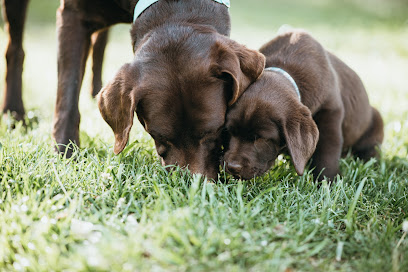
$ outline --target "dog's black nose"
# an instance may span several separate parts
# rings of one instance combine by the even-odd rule
[[[236,162],[228,162],[227,164],[227,168],[228,172],[229,172],[234,175],[236,175],[240,174],[240,173],[242,169],[242,165]]]

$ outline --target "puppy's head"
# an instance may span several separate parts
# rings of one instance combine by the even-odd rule
[[[152,33],[136,48],[134,61],[123,66],[114,78],[100,93],[98,99],[99,107],[103,117],[113,130],[115,135],[115,154],[121,153],[127,143],[135,110],[140,122],[155,141],[157,153],[161,157],[163,165],[176,165],[189,168],[192,172],[204,174],[210,178],[216,178],[220,159],[221,141],[227,107],[234,104],[248,86],[257,79],[262,72],[264,64],[264,56],[208,29],[199,29],[188,26],[168,26]]]
[[[307,162],[315,150],[319,134],[317,127],[308,108],[299,101],[294,93],[293,87],[287,79],[277,76],[270,72],[266,72],[253,84],[252,84],[232,108],[227,115],[226,127],[230,135],[230,141],[224,157],[226,170],[233,175],[245,179],[250,179],[266,172],[273,164],[276,158],[283,148],[287,147],[297,173],[302,176]]]

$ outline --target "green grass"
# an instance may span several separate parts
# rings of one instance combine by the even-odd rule
[[[298,178],[288,158],[281,157],[274,168],[264,176],[250,181],[238,181],[221,173],[219,182],[209,183],[199,176],[193,176],[178,169],[170,173],[161,167],[156,157],[153,142],[137,122],[131,134],[132,145],[121,155],[113,156],[113,134],[101,117],[96,105],[87,91],[90,86],[89,69],[86,74],[80,100],[81,122],[81,149],[77,150],[76,160],[64,159],[54,153],[50,136],[56,84],[56,51],[55,28],[50,22],[54,12],[41,16],[45,11],[32,0],[25,42],[26,56],[24,75],[24,102],[29,114],[29,129],[18,126],[13,131],[5,118],[0,124],[0,271],[7,271],[250,271],[408,271],[408,239],[402,229],[403,221],[408,222],[408,92],[406,73],[408,69],[408,35],[406,9],[402,1],[375,1],[375,6],[366,1],[274,1],[258,0],[251,2],[234,0],[232,4],[233,38],[254,48],[271,39],[282,24],[306,28],[325,46],[342,58],[361,76],[367,88],[371,103],[381,111],[385,121],[385,139],[380,160],[363,163],[350,157],[341,162],[342,175],[335,184],[317,186],[308,174]],[[110,78],[123,63],[131,60],[132,55],[127,25],[114,28],[107,50],[104,72],[104,79]],[[4,79],[5,61],[0,58],[0,74]],[[0,40],[5,42],[5,33],[0,29]],[[4,52],[5,43],[0,41],[0,50]],[[0,90],[5,87],[1,79]]]

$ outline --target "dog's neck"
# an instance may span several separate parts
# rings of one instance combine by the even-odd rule
[[[266,56],[266,68],[271,66],[280,68],[287,72],[291,76],[298,86],[299,92],[301,98],[301,102],[310,109],[313,110],[315,107],[316,101],[313,101],[313,97],[310,96],[309,93],[313,93],[313,89],[316,84],[312,81],[313,77],[308,73],[315,72],[310,70],[305,67],[300,67],[297,65],[290,62],[290,58],[283,56],[277,56]],[[294,88],[291,93],[298,98]],[[279,76],[284,77],[283,74]]]
[[[276,67],[268,67],[264,69],[266,70],[264,71],[268,71],[275,72],[282,75],[283,76],[292,84],[293,88],[293,90],[296,94],[300,102],[301,102],[301,95],[298,86],[292,76],[284,70],[280,68]]]
[[[193,0],[189,1],[159,1],[145,10],[135,21],[132,26],[131,33],[133,48],[135,49],[148,33],[167,24],[175,23],[175,25],[192,24],[205,26],[213,28],[217,32],[223,35],[229,36],[230,32],[230,19],[228,7],[212,0]]]

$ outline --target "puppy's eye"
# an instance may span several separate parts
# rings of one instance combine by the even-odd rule
[[[217,139],[221,138],[221,134],[226,131],[224,127],[220,127],[216,131],[206,132],[208,133],[203,133],[200,138],[200,143],[203,144],[212,144],[217,141]]]
[[[215,142],[217,138],[217,135],[211,134],[209,134],[207,135],[202,138],[201,137],[200,143],[203,144],[210,144]]]
[[[270,143],[270,141],[264,138],[258,137],[254,139],[253,142],[256,146],[261,146],[266,145],[267,147]]]

